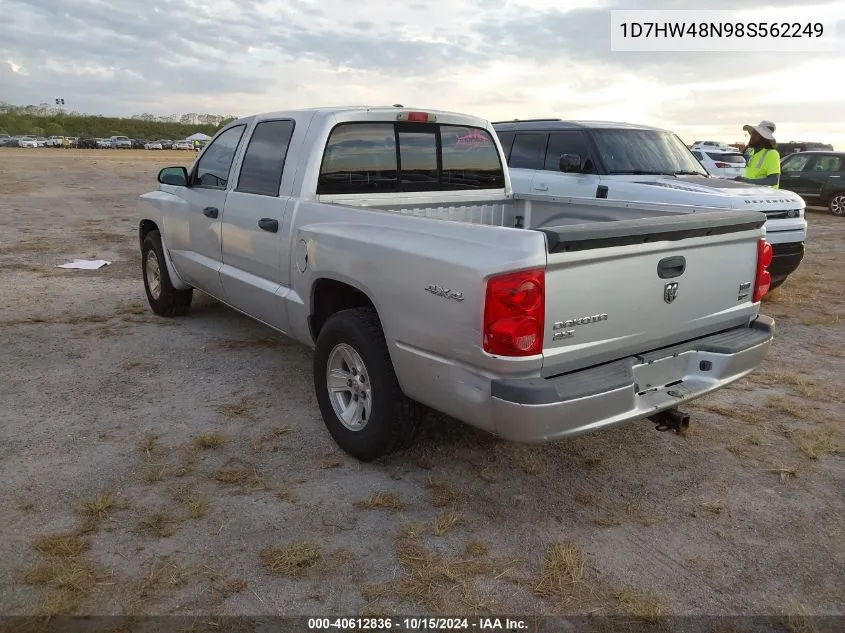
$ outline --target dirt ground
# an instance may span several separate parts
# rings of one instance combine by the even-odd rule
[[[135,199],[154,187],[158,168],[192,161],[192,153],[0,149],[0,518],[0,614],[263,614],[356,616],[384,614],[628,614],[643,619],[665,614],[845,614],[845,387],[845,265],[845,221],[811,210],[807,258],[797,274],[764,302],[763,313],[776,317],[778,330],[772,353],[760,372],[691,406],[693,422],[686,436],[659,432],[646,420],[551,445],[525,446],[498,441],[453,421],[433,415],[413,450],[365,466],[337,451],[321,421],[311,385],[311,352],[200,294],[188,316],[174,321],[155,317],[146,304],[140,273]],[[61,263],[90,256],[114,262],[99,271],[58,270]]]

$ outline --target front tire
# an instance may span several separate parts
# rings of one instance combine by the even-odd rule
[[[410,447],[417,433],[421,416],[421,407],[404,395],[396,377],[380,322],[374,308],[357,308],[338,312],[331,316],[322,328],[317,340],[313,367],[315,391],[324,422],[334,441],[348,454],[363,462],[369,462],[398,450]]]
[[[833,215],[840,217],[845,217],[845,193],[836,193],[831,199],[828,204],[829,210]]]
[[[142,267],[143,279],[148,302],[154,313],[160,316],[169,317],[184,316],[188,311],[192,302],[193,289],[182,290],[174,288],[166,266],[161,239],[159,231],[152,231],[145,237],[142,247]]]

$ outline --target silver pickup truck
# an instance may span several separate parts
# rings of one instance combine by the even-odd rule
[[[188,167],[167,167],[159,172],[157,189],[139,197],[139,230],[144,286],[153,312],[170,318],[188,313],[194,288],[314,349],[313,380],[322,416],[335,442],[349,454],[365,462],[410,445],[425,405],[514,442],[550,441],[631,420],[671,415],[679,405],[744,377],[762,362],[773,338],[773,321],[758,311],[770,283],[771,248],[763,238],[766,216],[758,212],[717,211],[692,214],[676,205],[514,196],[500,143],[488,121],[467,115],[393,107],[292,110],[247,117],[226,124]]]

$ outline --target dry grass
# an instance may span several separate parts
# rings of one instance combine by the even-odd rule
[[[785,467],[781,467],[770,469],[767,472],[779,475],[782,482],[786,483],[793,478],[797,477],[797,468],[784,466]]]
[[[188,516],[193,519],[198,519],[202,518],[207,514],[208,506],[208,502],[203,496],[199,496],[189,499],[187,503]]]
[[[518,459],[519,466],[525,474],[532,476],[539,476],[544,470],[542,462],[536,454],[532,452],[524,452]]]
[[[663,520],[663,518],[644,514],[635,504],[629,504],[626,508],[626,512],[627,516],[631,521],[647,527],[654,525]]]
[[[217,412],[229,418],[236,418],[249,419],[254,416],[254,405],[248,395],[235,402],[220,404],[214,407]]]
[[[434,520],[434,534],[437,536],[443,536],[447,534],[457,527],[465,523],[463,513],[455,510],[447,510],[447,511],[437,514]]]
[[[131,596],[127,610],[132,615],[143,612],[144,607],[160,598],[164,594],[172,593],[176,589],[185,585],[190,576],[189,572],[178,565],[170,561],[166,557],[147,564],[142,576],[135,587],[128,593]]]
[[[621,525],[621,521],[613,515],[603,515],[595,519],[595,523],[601,527],[609,528],[619,526]]]
[[[533,588],[535,594],[545,598],[564,598],[569,596],[572,586],[582,581],[584,577],[584,565],[580,548],[572,541],[550,543],[548,548],[537,580]]]
[[[143,478],[144,481],[149,484],[154,484],[159,483],[165,480],[171,472],[166,464],[156,463],[147,465],[144,471]]]
[[[279,500],[294,504],[299,502],[299,498],[298,494],[294,488],[290,487],[281,487],[276,492],[276,496]]]
[[[42,613],[47,616],[75,614],[79,612],[99,583],[103,582],[106,578],[86,556],[91,546],[87,539],[76,533],[48,535],[42,538],[35,544],[35,549],[46,559],[25,572],[24,581],[28,584],[44,587],[46,591],[41,609]]]
[[[819,460],[828,454],[834,454],[841,453],[845,451],[841,435],[833,428],[827,428],[808,430],[796,430],[791,434],[795,448],[812,460]]]
[[[219,448],[227,444],[229,441],[226,437],[221,434],[215,432],[213,433],[205,433],[194,437],[194,444],[199,447],[205,449],[214,449]]]
[[[809,398],[817,395],[821,386],[817,380],[792,372],[760,372],[750,374],[746,379],[758,385],[769,386],[788,386],[799,395]]]
[[[723,510],[723,504],[718,501],[709,500],[703,502],[700,504],[702,508],[714,514],[721,514]]]
[[[753,425],[758,425],[762,424],[766,421],[766,417],[762,411],[755,409],[750,409],[737,406],[732,407],[715,404],[708,404],[696,403],[694,406],[701,409],[712,412],[727,418],[741,421]]]
[[[664,604],[658,597],[651,595],[638,593],[628,588],[622,588],[615,593],[617,608],[624,613],[633,617],[649,621],[655,621],[666,615],[668,611]]]
[[[224,467],[215,472],[214,477],[216,481],[224,484],[239,485],[248,490],[261,490],[266,489],[266,485],[263,475],[253,468],[249,468],[242,466],[231,466],[229,467]]]
[[[81,511],[84,521],[82,531],[86,533],[96,532],[102,524],[102,523],[110,519],[111,515],[115,510],[126,509],[128,501],[118,500],[116,493],[113,489],[109,489],[94,499],[83,503],[81,507]]]
[[[127,304],[120,307],[119,310],[121,313],[129,315],[143,315],[147,313],[147,309],[144,303],[138,302],[133,302],[128,304]]]
[[[489,551],[488,545],[483,542],[474,540],[467,542],[465,549],[466,555],[474,558],[486,556]]]
[[[429,503],[433,506],[438,508],[451,506],[457,504],[460,498],[460,493],[456,487],[448,481],[441,479],[430,477],[427,481],[425,486],[429,493]]]
[[[807,416],[807,410],[808,406],[804,403],[797,402],[789,398],[780,396],[776,396],[767,399],[763,404],[768,408],[785,413],[797,419],[805,419]]]
[[[520,562],[516,561],[505,563],[483,562],[475,558],[452,558],[426,549],[420,540],[403,534],[397,541],[396,554],[404,572],[401,576],[385,583],[364,585],[361,589],[362,596],[367,600],[397,600],[425,608],[438,614],[475,613],[489,609],[489,605],[476,594],[474,580],[479,577],[498,578],[509,576]]]
[[[799,603],[791,606],[788,610],[788,614],[785,619],[784,624],[789,633],[818,633],[818,628],[815,623],[813,611],[805,604]]]
[[[168,512],[161,511],[156,512],[140,521],[138,525],[139,532],[158,538],[166,538],[174,535],[179,527],[180,521]]]
[[[427,526],[423,523],[417,522],[414,522],[403,525],[401,533],[401,538],[408,539],[418,539],[423,537],[427,532]]]
[[[48,557],[55,558],[71,558],[80,556],[84,552],[90,549],[90,544],[87,538],[75,533],[67,533],[65,534],[55,534],[43,537],[35,544],[35,549],[42,554]]]
[[[321,561],[322,555],[318,547],[315,543],[307,541],[297,541],[282,547],[269,547],[260,552],[260,561],[265,570],[270,573],[296,579],[304,577],[308,569]]]
[[[152,432],[146,433],[139,443],[139,447],[143,455],[147,458],[151,457],[158,447],[158,436]]]
[[[399,511],[407,508],[407,503],[399,494],[390,492],[374,492],[369,495],[355,504],[359,509],[364,509],[368,510],[375,509],[385,509],[393,511]]]
[[[342,464],[342,460],[338,456],[334,455],[328,455],[323,458],[318,465],[318,469],[330,469],[339,468]]]

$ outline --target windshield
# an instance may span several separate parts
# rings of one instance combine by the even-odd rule
[[[677,136],[669,132],[656,130],[622,129],[594,129],[592,133],[598,148],[599,153],[610,174],[686,174],[707,176],[706,171]]]

